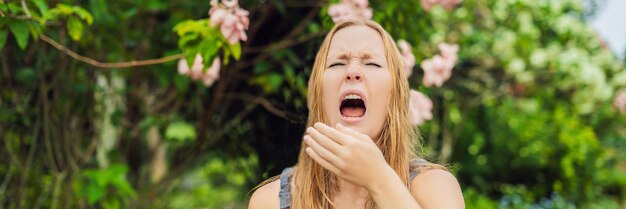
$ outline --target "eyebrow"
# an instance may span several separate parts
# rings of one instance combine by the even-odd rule
[[[337,57],[337,59],[344,60],[348,60],[352,58],[353,57],[352,53],[348,52],[343,52],[339,54],[334,56],[331,56],[331,58]],[[367,50],[363,52],[360,52],[358,57],[361,59],[365,59],[364,60],[373,58],[373,53],[369,50]]]

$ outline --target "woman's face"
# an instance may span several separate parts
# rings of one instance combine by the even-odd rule
[[[374,30],[366,26],[351,26],[337,31],[331,41],[322,83],[322,92],[324,112],[331,124],[341,123],[354,129],[376,140],[384,124],[392,85],[390,73],[388,69],[382,37]]]

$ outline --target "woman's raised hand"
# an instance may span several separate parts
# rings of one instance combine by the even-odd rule
[[[382,153],[378,147],[370,137],[366,135],[344,126],[338,123],[334,128],[318,122],[312,127],[308,127],[303,141],[308,145],[306,152],[309,156],[323,167],[332,172],[341,178],[351,183],[365,188],[370,191],[379,183],[385,181],[390,172],[396,174],[386,162]]]

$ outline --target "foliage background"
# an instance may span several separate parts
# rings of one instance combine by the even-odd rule
[[[160,0],[14,1],[2,0],[0,7],[0,65],[2,69],[0,85],[0,208],[245,208],[250,189],[266,178],[295,163],[306,116],[306,83],[316,51],[332,23],[327,14],[329,1],[240,1],[241,7],[250,11],[249,40],[240,44],[240,58],[235,55],[237,46],[219,45],[209,57],[228,52],[219,79],[213,86],[207,87],[177,73],[175,60],[190,53],[196,45],[182,44],[174,26],[185,21],[206,21],[209,2]],[[626,116],[610,105],[616,91],[626,87],[624,61],[611,54],[585,21],[603,1],[562,0],[546,1],[518,0],[466,0],[450,11],[438,6],[427,12],[422,9],[419,1],[389,1],[371,0],[375,21],[382,24],[394,37],[411,43],[418,62],[437,53],[437,44],[443,41],[460,45],[459,58],[451,79],[440,89],[421,86],[422,71],[418,65],[409,79],[412,87],[426,93],[434,102],[434,119],[421,126],[426,157],[433,161],[452,165],[462,185],[468,208],[626,208]],[[103,62],[115,63],[166,57],[157,64],[124,66],[89,62],[68,56],[69,51]],[[214,31],[197,40],[217,44],[222,38]],[[53,40],[64,47],[60,50],[47,40]]]

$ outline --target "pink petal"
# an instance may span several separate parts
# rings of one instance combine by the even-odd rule
[[[412,47],[411,46],[407,41],[403,40],[399,40],[398,43],[398,47],[402,53],[409,52],[411,52]]]
[[[227,38],[231,36],[232,36],[233,32],[234,34],[236,29],[233,25],[230,25],[222,24],[221,29],[221,31],[224,37]]]
[[[239,35],[240,34],[236,33],[237,32],[233,30],[233,33],[227,38],[230,44],[237,44],[235,43],[239,42]]]
[[[217,24],[221,24],[223,23],[225,18],[227,14],[225,10],[221,9],[218,9],[214,11],[210,18],[210,24],[212,27],[216,25]]]
[[[221,58],[217,57],[213,60],[211,67],[208,68],[206,73],[203,75],[202,80],[205,85],[205,86],[210,87],[215,81],[219,79],[220,65],[220,59]]]
[[[190,71],[190,75],[193,80],[197,80],[202,76],[203,72],[202,73],[204,66],[202,57],[200,54],[196,54],[196,56],[193,64]]]
[[[437,46],[440,50],[443,57],[450,58],[456,58],[459,47],[457,44],[451,44],[441,43]],[[455,60],[456,62],[456,59],[452,59]]]
[[[403,57],[405,68],[405,74],[408,78],[412,73],[412,71],[416,61],[415,62],[415,58],[413,54],[409,53],[410,54],[404,54]]]
[[[426,96],[420,92],[414,90],[410,90],[409,108],[410,112],[410,118],[413,125],[419,125],[428,120],[432,119],[433,115],[432,114],[432,109],[433,105],[431,100]]]
[[[236,11],[236,15],[238,18],[241,24],[243,24],[244,28],[247,29],[248,29],[249,25],[249,20],[248,15],[249,17],[249,12],[243,9],[239,9],[237,10]]]
[[[247,33],[246,35],[245,31],[241,30],[239,36],[242,41],[247,41]]]
[[[185,75],[189,73],[189,67],[185,59],[183,58],[179,60],[178,65],[178,73],[182,75]]]
[[[225,17],[224,18],[224,22],[223,24],[229,25],[233,25],[237,23],[238,21],[238,20],[237,16],[231,13],[227,13]]]
[[[332,17],[339,15],[340,13],[340,4],[334,4],[329,7],[328,12],[329,16],[334,16]]]
[[[213,61],[211,66],[208,69],[206,74],[210,76],[215,78],[219,78],[220,66],[221,64],[220,57],[215,57]]]
[[[235,25],[235,28],[238,30],[244,30],[244,26],[241,22],[237,22]]]

